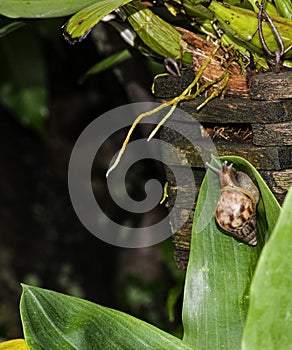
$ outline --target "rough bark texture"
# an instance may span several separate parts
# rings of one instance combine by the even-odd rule
[[[280,203],[282,203],[288,190],[292,183],[292,71],[277,73],[258,74],[252,77],[250,89],[250,98],[217,98],[209,102],[200,112],[195,109],[200,105],[205,98],[201,97],[194,100],[181,103],[179,107],[190,114],[194,119],[194,124],[189,123],[182,126],[188,129],[193,128],[197,138],[201,139],[208,136],[212,137],[217,150],[220,155],[238,155],[248,160],[257,168]],[[197,186],[195,190],[198,194],[205,169],[200,154],[202,147],[201,140],[199,149],[189,143],[180,135],[175,132],[175,124],[181,122],[174,117],[172,121],[174,130],[162,130],[161,137],[165,140],[179,147],[181,154],[185,156],[192,167]],[[183,269],[187,266],[192,224],[191,216],[182,229],[173,235],[173,239],[175,251],[175,257],[178,267]],[[189,72],[186,77],[161,77],[155,80],[154,89],[157,99],[161,100],[173,97],[173,86],[175,86],[175,96],[181,92],[190,78]],[[166,172],[170,190],[169,206],[173,206],[176,191],[183,190],[175,187],[175,180],[170,172]],[[180,168],[183,174],[185,165],[177,163],[173,154],[163,153],[165,164],[172,164]],[[205,135],[198,131],[197,122],[203,125]],[[187,209],[186,203],[176,203],[181,207],[182,211]],[[208,146],[206,146],[205,152],[208,153]],[[178,86],[182,87],[180,92]],[[177,83],[173,83],[176,78]]]

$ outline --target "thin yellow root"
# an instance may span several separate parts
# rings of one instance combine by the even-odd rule
[[[164,186],[163,194],[163,198],[161,200],[159,204],[163,204],[166,200],[168,197],[168,182],[166,182]]]
[[[190,93],[193,88],[199,81],[204,71],[210,62],[214,57],[221,45],[217,45],[200,70],[197,74],[195,78],[192,82],[182,93],[182,94],[169,101],[163,103],[157,107],[147,112],[140,114],[134,121],[125,139],[116,159],[113,164],[108,170],[106,174],[107,178],[111,172],[116,168],[120,161],[122,156],[124,153],[127,145],[134,130],[139,122],[146,117],[155,113],[167,107],[172,105],[172,108],[170,110],[162,120],[151,133],[147,141],[151,141],[149,140],[152,139],[159,129],[173,113],[177,105],[182,101],[190,99],[189,97],[193,98],[199,95],[208,84],[205,85],[199,89],[194,94],[190,95]],[[212,81],[210,84],[212,85]]]
[[[147,140],[148,143],[155,135],[163,124],[170,118],[174,111],[177,106],[177,103],[175,103],[171,108],[169,111],[165,116],[157,125],[153,131],[152,131]]]
[[[116,159],[113,164],[108,170],[106,174],[106,177],[108,177],[109,173],[115,169],[119,163],[128,143],[133,132],[139,122],[146,117],[152,114],[157,112],[166,107],[165,104],[162,104],[157,107],[151,110],[141,114],[135,119],[126,137],[120,150]]]
[[[203,107],[212,99],[221,94],[221,93],[226,87],[228,83],[229,79],[229,74],[230,73],[226,72],[225,77],[225,79],[223,83],[218,89],[213,91],[210,95],[210,96],[205,99],[196,109],[199,110]]]

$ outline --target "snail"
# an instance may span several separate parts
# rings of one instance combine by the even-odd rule
[[[256,206],[259,199],[259,191],[248,175],[234,169],[232,164],[228,165],[225,160],[221,170],[206,162],[207,167],[219,176],[219,180],[221,185],[221,195],[217,203],[215,216],[217,224],[225,231],[238,240],[252,246],[257,245],[256,228]]]

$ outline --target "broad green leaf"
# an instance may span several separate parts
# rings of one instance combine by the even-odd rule
[[[133,1],[132,2],[122,7],[121,11],[134,30],[141,39],[149,48],[162,57],[171,57],[175,59],[181,59],[182,50],[185,43],[181,40],[182,35],[171,25],[156,15],[149,9],[144,6],[140,1]],[[183,57],[184,64],[192,64],[192,57],[188,52]]]
[[[69,20],[66,24],[64,30],[64,35],[67,40],[72,43],[79,42],[85,38],[90,32],[93,28],[102,18],[121,6],[131,1],[132,0],[101,0],[90,6],[85,8],[77,13],[72,17]]]
[[[46,83],[46,73],[42,53],[41,54],[39,39],[26,27],[21,30],[12,33],[0,39],[0,55],[1,59],[0,76],[0,103],[10,111],[22,124],[35,130],[41,133],[44,131],[44,123],[48,114],[48,95]]]
[[[257,211],[257,230],[258,244],[255,248],[239,242],[219,230],[213,217],[209,219],[209,223],[199,234],[196,229],[197,222],[203,210],[204,215],[206,207],[211,206],[210,212],[214,213],[217,199],[207,188],[209,181],[216,183],[218,196],[220,193],[219,182],[216,175],[208,170],[200,190],[194,219],[190,257],[187,272],[184,296],[183,313],[184,340],[199,349],[208,350],[226,349],[224,350],[240,350],[243,330],[247,314],[249,299],[249,290],[254,271],[264,243],[272,230],[279,214],[280,208],[275,199],[254,168],[244,159],[237,157],[224,157],[223,159],[233,163],[236,169],[245,172],[256,180],[261,196]]]
[[[215,15],[219,22],[222,29],[243,43],[254,52],[259,53],[263,53],[263,49],[258,32],[258,23],[257,14],[252,11],[234,6],[226,5],[221,4],[215,1],[212,1],[209,8]],[[292,45],[292,38],[291,34],[292,30],[292,20],[277,16],[270,16],[277,28],[286,49]],[[271,28],[268,22],[263,22],[263,34],[266,42],[271,51],[274,51],[280,49]],[[292,57],[292,49],[284,55],[287,58]]]
[[[86,72],[86,76],[100,73],[118,64],[123,62],[131,57],[131,53],[126,49],[119,52],[115,53],[104,59],[99,62],[93,66]]]
[[[1,343],[0,344],[0,350],[29,350],[25,342],[25,340],[21,339],[15,339],[17,340],[12,340]]]
[[[264,248],[255,273],[251,288],[250,305],[246,325],[244,330],[243,345],[243,350],[282,350],[291,349],[292,341],[292,279],[291,271],[292,269],[292,189],[289,190],[283,205],[283,209],[271,238]]]
[[[8,17],[15,18],[48,18],[66,16],[76,12],[92,4],[97,2],[97,0],[61,0],[32,0],[28,1],[22,0],[0,0],[0,14]]]
[[[177,338],[153,326],[124,313],[94,304],[88,301],[39,288],[23,285],[23,292],[20,305],[21,315],[25,338],[30,350],[61,350],[77,350],[86,349],[95,350],[99,349],[104,350],[158,349],[173,350],[192,350],[194,348]]]

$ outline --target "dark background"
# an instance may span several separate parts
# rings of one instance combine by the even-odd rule
[[[68,44],[62,37],[61,24],[65,22],[59,20],[29,21],[25,28],[40,38],[47,77],[47,86],[49,93],[49,117],[45,125],[45,131],[42,135],[21,124],[10,111],[0,106],[0,201],[1,205],[0,220],[0,339],[23,337],[18,307],[22,282],[80,297],[127,312],[174,333],[180,332],[180,306],[177,307],[177,317],[175,322],[170,322],[167,315],[166,300],[171,288],[183,282],[183,274],[174,267],[172,246],[170,240],[156,246],[143,249],[125,249],[108,245],[88,232],[79,221],[71,205],[67,185],[67,170],[70,154],[75,141],[85,126],[99,115],[115,107],[132,102],[154,100],[149,91],[156,71],[163,70],[163,66],[150,64],[148,60],[137,54],[117,68],[89,78],[82,84],[77,83],[88,68],[110,53],[117,51],[126,45],[110,25],[102,24],[97,27],[92,35],[81,43],[73,46]],[[127,221],[134,224],[145,223],[165,215],[165,209],[162,205],[149,215],[124,217],[120,210],[109,201],[104,190],[105,182],[104,175],[111,157],[119,148],[125,134],[125,130],[115,134],[105,147],[109,154],[95,161],[93,176],[97,197],[103,201],[107,212],[120,223]],[[138,164],[131,178],[132,196],[140,199],[145,179],[155,177],[164,182],[164,175],[159,164],[146,162]],[[147,133],[149,129],[140,129],[136,134],[136,138]],[[104,50],[99,41],[101,34],[107,44]],[[30,47],[30,41],[24,43],[28,51]],[[17,33],[9,34],[11,41]]]

